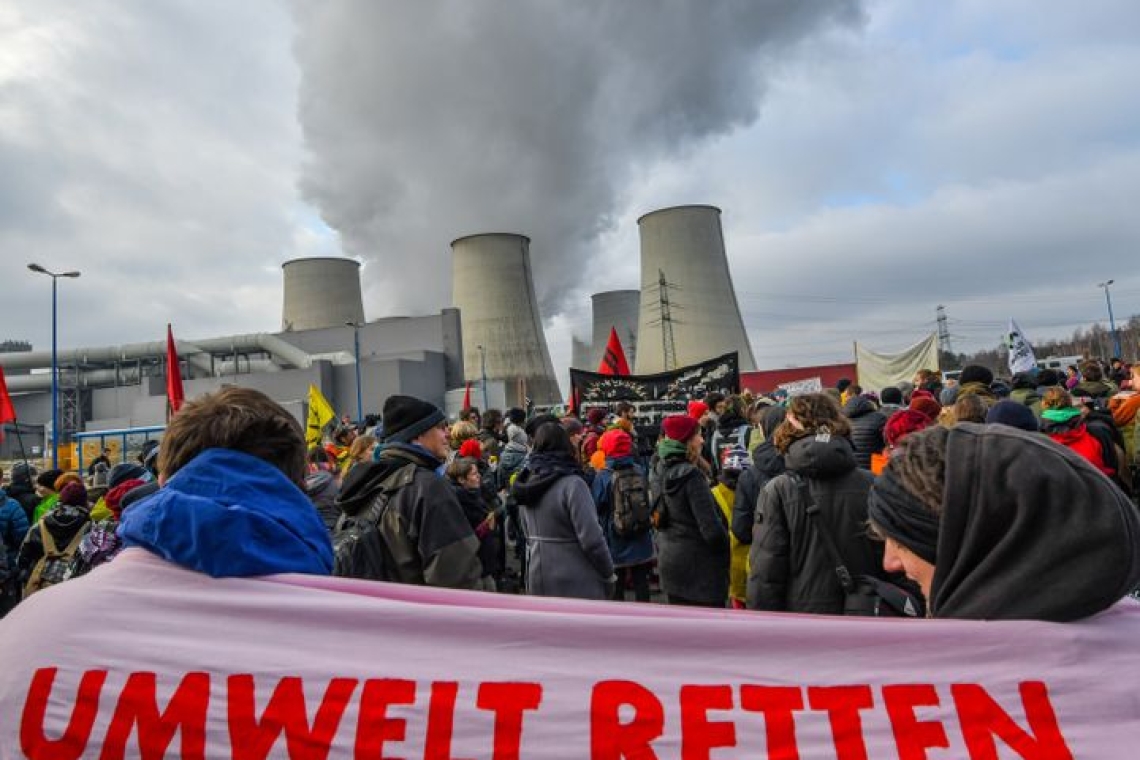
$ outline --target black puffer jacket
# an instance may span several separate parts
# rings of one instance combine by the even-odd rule
[[[826,546],[819,538],[796,480],[789,472],[770,480],[760,495],[750,557],[747,605],[751,609],[827,614],[843,614],[844,594]],[[821,526],[828,530],[851,573],[885,577],[882,567],[882,547],[869,538],[866,528],[868,495],[873,479],[870,474],[857,468],[850,443],[844,438],[811,436],[793,442],[785,457],[786,467],[806,482],[812,499],[819,506]]]
[[[864,396],[858,396],[849,400],[842,410],[852,425],[851,442],[854,449],[856,463],[861,469],[869,470],[873,454],[881,452],[885,446],[883,430],[888,418],[878,410],[874,402]]]
[[[731,529],[734,536],[743,544],[751,544],[757,504],[760,493],[767,482],[785,471],[784,458],[769,440],[756,447],[752,455],[753,465],[742,472],[738,479],[735,494]]]
[[[659,554],[658,565],[662,589],[667,595],[713,606],[723,606],[727,598],[730,549],[727,521],[714,499],[707,480],[700,470],[683,458],[671,457],[656,462],[651,478],[653,493],[662,492],[666,522],[658,531]]]

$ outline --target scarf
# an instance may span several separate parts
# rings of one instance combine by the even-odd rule
[[[932,564],[936,563],[940,518],[918,499],[905,489],[888,466],[878,478],[872,487],[868,503],[868,518],[885,536],[898,542],[924,560]]]

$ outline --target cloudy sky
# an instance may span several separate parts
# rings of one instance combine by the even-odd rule
[[[71,347],[161,339],[167,321],[185,339],[280,329],[281,262],[302,255],[346,255],[363,260],[367,317],[434,312],[450,303],[449,241],[465,234],[506,229],[528,234],[555,367],[568,366],[571,334],[588,335],[589,293],[639,286],[636,217],[659,207],[697,202],[722,207],[727,249],[741,308],[761,368],[849,360],[855,339],[881,352],[904,348],[935,329],[935,305],[945,305],[957,351],[993,346],[1012,316],[1033,341],[1108,319],[1100,282],[1112,278],[1116,315],[1140,314],[1140,103],[1134,88],[1140,65],[1140,2],[1091,0],[1079,4],[1010,0],[817,2],[738,0],[464,2],[460,1],[112,0],[9,0],[0,11],[0,337],[50,345],[50,282],[25,266],[83,270],[81,279],[61,281],[60,343]]]

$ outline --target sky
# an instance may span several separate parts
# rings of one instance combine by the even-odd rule
[[[1140,101],[1134,94],[1140,63],[1140,4],[1130,0],[1042,3],[1031,0],[865,0],[861,3],[790,0],[662,0],[652,6],[601,0],[474,3],[461,0],[242,0],[116,1],[8,0],[0,12],[0,337],[50,347],[50,282],[26,264],[83,273],[59,283],[59,343],[65,347],[161,340],[168,321],[186,339],[281,329],[281,262],[304,256],[347,256],[361,260],[366,317],[433,313],[450,304],[450,240],[481,231],[514,231],[530,236],[535,281],[554,364],[564,385],[572,335],[589,336],[589,294],[639,286],[637,218],[654,208],[706,203],[722,208],[728,260],[757,363],[763,368],[850,361],[854,341],[881,352],[900,350],[935,330],[936,305],[944,305],[955,351],[993,348],[1012,317],[1032,343],[1108,320],[1103,282],[1108,280],[1117,317],[1140,313]]]

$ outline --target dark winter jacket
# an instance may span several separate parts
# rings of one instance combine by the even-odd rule
[[[488,494],[484,489],[471,489],[452,483],[456,496],[467,520],[479,541],[478,555],[482,566],[482,577],[493,576],[500,572],[499,554],[501,549],[498,530],[490,527],[489,516],[494,512],[497,505],[489,501]],[[496,499],[492,492],[489,499]]]
[[[1075,397],[1084,397],[1097,399],[1109,397],[1118,391],[1114,386],[1100,380],[1092,381],[1085,380],[1079,383],[1071,389],[1071,395]]]
[[[23,509],[29,524],[35,509],[41,500],[40,496],[36,494],[34,486],[28,479],[24,478],[23,479],[9,483],[6,489],[9,498],[16,500]]]
[[[842,410],[850,422],[852,429],[850,439],[854,450],[856,463],[861,469],[870,470],[871,455],[882,452],[885,446],[883,430],[888,418],[880,412],[869,398],[860,395],[849,400]]]
[[[85,507],[66,505],[60,505],[46,514],[29,528],[19,551],[16,564],[19,582],[21,586],[26,584],[35,566],[44,555],[44,545],[41,530],[41,523],[51,536],[56,548],[62,552],[76,536],[88,530],[90,523],[89,510]]]
[[[971,619],[1029,619],[1062,622],[1087,617],[1108,608],[1140,584],[1140,514],[1133,503],[1084,459],[1038,435],[999,425],[960,424],[949,431],[945,457],[946,467],[936,564],[929,603],[933,617]]]
[[[378,460],[353,467],[343,484],[337,502],[339,509],[347,515],[356,515],[368,508],[387,491],[390,495],[379,526],[392,564],[390,580],[407,584],[474,589],[481,588],[482,567],[478,557],[479,543],[450,484],[435,471],[442,463],[422,447],[406,444],[390,444],[379,450]]]
[[[517,477],[511,491],[520,508],[527,544],[527,592],[533,595],[567,597],[602,600],[607,598],[607,586],[614,572],[614,566],[597,517],[596,509],[587,484],[576,464],[550,455],[532,454],[529,463]]]
[[[28,531],[28,520],[23,508],[16,500],[8,496],[4,489],[0,489],[0,548],[5,552],[5,556],[0,559],[0,581],[10,574],[14,575],[17,564],[17,558],[20,547]]]
[[[618,535],[614,529],[613,481],[615,471],[623,471],[631,468],[642,474],[642,468],[636,464],[632,456],[615,458],[607,458],[605,468],[597,472],[591,487],[591,492],[595,502],[599,519],[615,566],[621,568],[643,564],[652,561],[655,551],[652,530],[648,530],[641,535],[629,537]]]
[[[682,457],[670,456],[657,461],[651,476],[651,488],[654,493],[661,493],[664,517],[658,531],[658,568],[662,590],[669,596],[720,607],[727,600],[730,551],[727,521],[713,497],[707,480],[700,470]]]
[[[752,466],[744,470],[739,476],[736,487],[731,528],[733,534],[742,544],[751,544],[756,511],[759,495],[767,482],[785,471],[784,458],[770,441],[766,440],[752,452]]]
[[[827,614],[843,614],[845,594],[834,570],[835,566],[807,511],[807,504],[797,482],[790,472],[770,480],[761,492],[750,557],[750,573],[748,583],[748,607],[752,609]],[[867,501],[873,476],[857,468],[852,448],[846,438],[808,436],[792,443],[785,457],[786,467],[806,484],[811,498],[819,508],[819,527],[828,530],[850,572],[884,577],[881,546],[871,541],[867,533]]]
[[[752,430],[747,421],[738,413],[731,408],[717,420],[716,428],[708,442],[708,448],[711,458],[712,471],[714,475],[720,472],[721,466],[721,458],[726,450],[737,446],[747,449],[750,442]]]
[[[335,526],[340,515],[340,511],[336,504],[336,499],[339,492],[339,484],[335,475],[327,470],[319,470],[310,474],[306,477],[304,490],[312,503],[326,528],[331,532]]]

